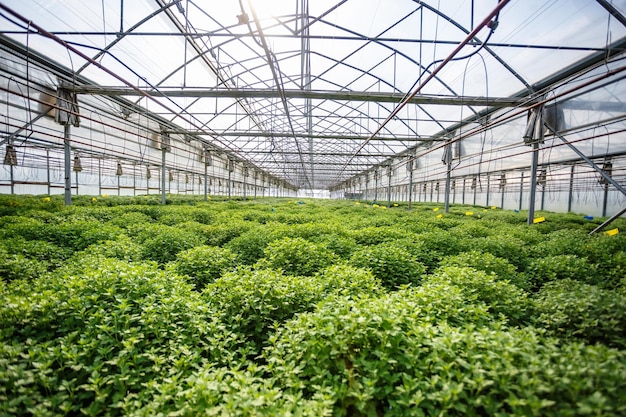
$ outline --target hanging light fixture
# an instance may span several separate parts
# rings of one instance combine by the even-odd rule
[[[123,173],[122,166],[120,162],[117,163],[116,175],[119,176],[123,175]]]
[[[169,172],[169,180],[170,182],[174,180],[173,174],[170,170]]]
[[[151,179],[151,172],[149,167],[147,167],[146,170],[146,177],[147,179]]]
[[[12,145],[7,145],[4,160],[4,165],[15,166],[17,166],[17,156],[15,147]]]
[[[189,178],[188,174],[185,174],[185,183],[188,184],[189,182]]]
[[[77,153],[74,157],[73,166],[73,171],[76,172],[80,172],[83,170],[80,158],[78,154]]]

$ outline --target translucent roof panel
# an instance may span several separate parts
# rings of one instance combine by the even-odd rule
[[[7,0],[1,6],[0,32],[99,86],[101,95],[117,95],[160,115],[189,134],[241,158],[299,188],[329,188],[365,170],[385,163],[388,159],[442,137],[460,123],[483,112],[500,99],[532,100],[542,93],[536,86],[589,56],[605,52],[626,36],[624,14],[626,2],[601,0],[424,1],[410,0],[248,0],[219,2],[149,0],[86,2],[77,0]],[[413,102],[401,105],[410,93],[416,93]]]

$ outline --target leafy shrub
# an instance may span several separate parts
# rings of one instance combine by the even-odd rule
[[[574,255],[559,255],[542,258],[533,259],[527,267],[525,273],[532,289],[537,290],[542,287],[545,283],[556,280],[565,279],[573,279],[581,281],[587,281],[593,279],[595,272],[595,268],[588,262],[586,258],[580,258]]]
[[[5,249],[0,249],[0,259],[3,259],[0,263],[0,279],[8,282],[19,279],[32,280],[38,278],[47,272],[48,266],[47,262],[28,258],[20,254],[8,254]]]
[[[196,233],[172,226],[155,225],[146,229],[142,233],[145,239],[142,243],[143,247],[143,259],[152,260],[162,264],[173,261],[178,253],[187,249],[204,244],[204,239]]]
[[[485,304],[493,314],[505,316],[511,324],[524,325],[528,323],[532,312],[532,304],[523,290],[509,282],[500,280],[495,274],[488,274],[470,267],[457,267],[452,266],[441,268],[432,276],[427,279],[429,283],[439,282],[457,286],[468,301],[472,303],[480,302]]]
[[[0,235],[3,239],[18,238],[22,238],[28,240],[42,239],[42,231],[46,224],[42,221],[37,219],[21,216],[7,216],[5,217],[0,217]]]
[[[337,256],[323,245],[314,243],[301,238],[282,238],[268,244],[264,251],[264,257],[257,262],[256,266],[259,268],[269,268],[282,270],[285,274],[292,275],[303,275],[308,276],[312,275],[321,269],[331,265],[337,260]]]
[[[626,410],[621,396],[626,386],[626,366],[623,353],[598,346],[570,345],[561,346],[552,339],[544,338],[530,328],[508,330],[486,327],[453,327],[445,323],[435,324],[420,319],[413,304],[404,297],[391,300],[385,297],[325,303],[316,311],[298,315],[270,338],[269,347],[263,352],[271,376],[287,387],[292,395],[299,392],[305,400],[324,392],[334,401],[333,412],[334,416],[481,415],[536,415],[557,416],[602,410],[605,415],[619,415]]]
[[[490,253],[473,250],[450,256],[446,257],[441,261],[441,266],[446,267],[450,266],[463,267],[471,267],[477,270],[483,271],[489,274],[494,273],[500,280],[507,280],[521,288],[527,289],[528,285],[526,277],[518,273],[515,267],[505,259],[497,257]]]
[[[207,285],[202,293],[202,297],[212,306],[222,321],[243,340],[252,342],[258,352],[271,331],[288,319],[300,312],[312,310],[314,306],[324,295],[325,283],[316,277],[294,277],[285,275],[279,271],[266,269],[254,270],[247,268],[241,268],[236,271],[225,273],[222,277]]]
[[[366,294],[370,295],[375,294],[382,293],[383,291],[380,280],[373,275],[370,270],[355,267],[343,264],[336,264],[322,270],[318,273],[324,287],[325,294],[335,294],[343,296],[358,296]]]
[[[586,231],[575,229],[569,229],[565,230],[559,230],[552,232],[545,237],[547,238],[533,245],[529,248],[531,258],[546,257],[560,255],[576,255],[580,257],[586,257],[588,252],[586,247],[589,243],[590,239]]]
[[[236,254],[238,263],[246,265],[251,265],[253,264],[264,256],[265,247],[274,239],[265,227],[258,227],[250,230],[231,240],[224,246]]]
[[[535,304],[538,312],[537,325],[546,328],[551,334],[562,337],[581,339],[589,343],[594,343],[598,342],[623,349],[626,348],[626,298],[625,294],[603,289],[570,279],[563,279],[545,284],[535,297]]]
[[[370,269],[376,277],[380,279],[384,287],[391,289],[407,284],[416,284],[420,282],[425,271],[426,267],[421,263],[415,260],[412,254],[400,247],[394,243],[386,243],[378,245],[365,247],[354,252],[350,260],[351,264],[357,267]]]
[[[165,274],[151,265],[140,265],[102,258],[97,266],[86,263],[79,275],[60,274],[32,282],[16,281],[0,294],[1,337],[0,364],[0,413],[4,415],[21,415],[27,413],[42,415],[123,415],[152,394],[145,389],[155,380],[161,380],[176,375],[183,378],[206,362],[230,365],[230,357],[238,348],[233,337],[215,317],[208,307],[182,278]]]
[[[393,240],[408,238],[415,235],[411,232],[404,231],[395,227],[379,226],[380,227],[368,226],[370,227],[365,227],[351,231],[350,234],[357,244],[362,245],[376,245],[384,242],[395,241]]]
[[[326,246],[326,247],[337,255],[344,259],[349,259],[353,252],[357,250],[359,246],[356,243],[353,238],[350,237],[341,233],[329,233],[318,236],[314,236],[309,239],[313,242],[318,243]]]
[[[527,264],[528,260],[528,242],[525,241],[513,236],[509,236],[505,234],[499,234],[477,239],[472,242],[472,247],[480,250],[484,252],[490,253],[497,257],[505,259],[515,266],[519,271],[523,271]]]
[[[55,268],[62,264],[71,254],[71,250],[42,240],[27,240],[22,237],[17,237],[15,238],[10,238],[2,241],[2,246],[9,254],[18,255],[22,255],[29,259],[47,262],[50,267]]]
[[[198,291],[202,289],[209,283],[219,278],[225,272],[234,268],[234,264],[236,256],[228,249],[212,246],[203,245],[191,248],[178,253],[175,260],[168,265],[168,269],[173,271],[180,275],[188,276],[190,281]]]
[[[126,235],[121,235],[113,240],[108,240],[94,244],[85,249],[84,254],[88,254],[94,256],[99,256],[117,259],[127,261],[139,261],[143,259],[144,255],[144,247]],[[82,252],[79,256],[83,256]]]
[[[208,245],[215,246],[222,246],[251,229],[252,224],[248,222],[237,220],[231,220],[222,224],[214,224],[208,225],[203,228],[203,233]]]
[[[131,211],[132,212],[127,212],[121,213],[117,216],[114,217],[107,223],[118,226],[122,228],[126,228],[132,225],[139,225],[145,223],[150,223],[154,220],[151,217],[144,213]]]
[[[330,416],[332,412],[332,402],[321,392],[308,399],[304,399],[301,395],[285,393],[281,387],[276,385],[273,380],[264,377],[256,371],[207,367],[182,381],[167,381],[155,386],[156,396],[151,402],[135,412],[133,416],[151,417],[157,415],[173,415],[191,417],[208,414],[230,416],[296,416],[309,417]]]

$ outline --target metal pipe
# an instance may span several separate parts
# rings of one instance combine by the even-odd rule
[[[409,181],[408,200],[408,210],[410,210],[412,209],[413,181],[413,169],[411,169],[409,173]]]
[[[390,208],[391,206],[391,186],[392,170],[391,166],[389,166],[388,171],[388,178],[387,197],[387,208]]]
[[[530,189],[529,204],[527,223],[529,225],[534,224],[535,204],[535,200],[537,181],[537,171],[539,155],[539,144],[537,141],[533,143],[533,149],[531,161]]]
[[[603,229],[605,227],[621,216],[625,213],[626,213],[626,207],[625,207],[617,213],[612,216],[604,222],[589,233],[589,235],[592,235]]]
[[[573,193],[574,180],[575,164],[572,164],[570,172],[569,190],[568,195],[568,207],[567,211],[568,213],[572,211]]]
[[[66,123],[64,126],[64,155],[65,193],[65,205],[71,205],[72,201],[71,192],[71,176],[70,135],[70,124]]]
[[[578,155],[586,162],[603,177],[606,182],[611,184],[623,194],[626,195],[626,189],[618,183],[600,167],[596,164],[588,157],[583,153],[564,137],[547,124],[543,124],[556,136]]]
[[[162,155],[161,168],[161,202],[164,206],[166,203],[166,146],[161,146]]]
[[[518,210],[521,211],[522,209],[523,192],[524,176],[524,171],[521,172],[520,183],[519,199],[519,203]]]
[[[205,162],[204,171],[204,201],[208,201],[208,166]]]
[[[445,186],[444,202],[445,206],[445,213],[449,213],[450,194],[451,174],[452,167],[451,166],[451,157],[447,164],[447,168]]]

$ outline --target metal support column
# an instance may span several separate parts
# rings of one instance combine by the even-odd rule
[[[604,187],[602,213],[602,217],[606,217],[607,213],[608,197],[609,190],[609,186],[607,182],[606,184],[605,182]]]
[[[66,123],[64,126],[64,164],[65,186],[65,205],[71,205],[72,200],[71,193],[71,172],[70,139],[70,124]]]
[[[579,156],[590,165],[593,169],[597,171],[607,183],[612,185],[623,194],[626,195],[626,189],[618,183],[600,167],[596,164],[588,157],[572,144],[564,137],[547,124],[545,124],[548,130],[556,136],[569,147]],[[590,233],[591,234],[595,233],[599,230],[607,225],[619,216],[614,215],[607,221]],[[623,214],[626,209],[619,212]]]
[[[518,210],[521,211],[522,209],[523,194],[524,176],[524,171],[522,171],[521,174],[520,181],[519,200]]]
[[[569,189],[568,196],[568,207],[567,211],[568,213],[572,211],[573,193],[574,186],[574,182],[575,164],[572,164],[570,171]]]
[[[232,171],[230,168],[230,164],[229,162],[228,175],[227,196],[227,199],[230,200],[231,198],[231,190],[232,182],[231,184],[232,178]]]
[[[540,142],[536,141],[532,144],[533,148],[531,162],[530,186],[529,203],[527,222],[528,226],[534,224],[535,206],[535,202],[537,182],[537,172],[539,156],[539,143]]]
[[[203,197],[204,201],[208,201],[208,164],[205,163],[204,168],[204,195]]]
[[[445,212],[448,213],[450,212],[450,174],[452,171],[452,160],[449,160],[446,175],[446,187],[444,197]]]
[[[375,184],[374,197],[373,201],[376,202],[377,202],[378,188],[378,171],[375,171]]]
[[[46,157],[47,177],[47,194],[50,195],[51,189],[51,185],[50,166],[50,153],[49,148],[46,148]]]
[[[388,178],[387,195],[387,208],[390,208],[391,206],[391,186],[392,172],[392,168],[390,164],[388,167],[387,174]]]
[[[161,148],[162,153],[161,170],[161,202],[164,206],[166,203],[166,153],[167,147],[162,145]]]
[[[444,197],[445,213],[449,213],[450,197],[451,174],[452,166],[452,162],[451,153],[446,162],[447,167],[446,171],[445,192]]]
[[[410,162],[411,165],[409,171],[409,181],[408,200],[408,210],[411,210],[412,208],[413,185],[413,161]]]

